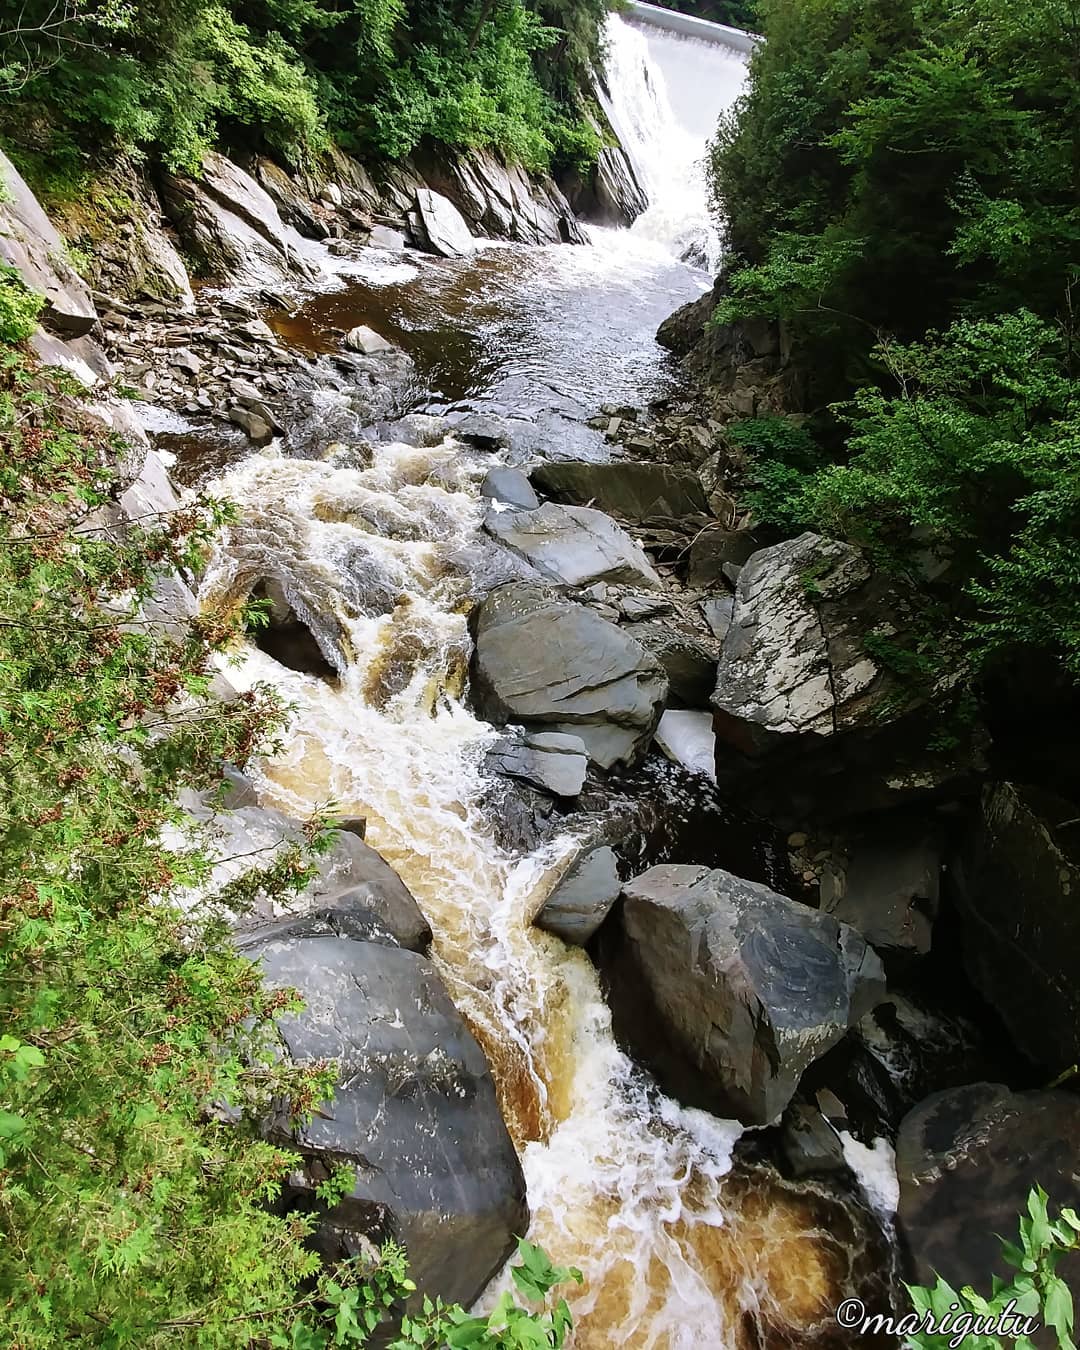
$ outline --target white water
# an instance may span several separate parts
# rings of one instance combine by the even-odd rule
[[[807,1205],[778,1184],[759,1190],[726,1176],[740,1128],[662,1097],[616,1046],[596,973],[583,953],[530,926],[569,843],[517,860],[496,846],[482,807],[481,754],[495,733],[466,710],[461,697],[469,646],[466,616],[471,594],[491,579],[492,554],[479,529],[478,483],[491,461],[448,440],[434,449],[379,445],[369,468],[256,454],[216,485],[241,511],[207,571],[203,601],[235,600],[268,561],[290,570],[305,593],[335,607],[347,635],[351,663],[339,689],[291,671],[252,648],[228,678],[242,687],[260,679],[273,683],[297,709],[283,754],[262,766],[264,800],[300,818],[331,800],[341,812],[366,816],[369,840],[400,872],[433,925],[437,960],[453,997],[488,1053],[505,1117],[523,1158],[533,1216],[532,1234],[559,1262],[579,1265],[588,1279],[572,1301],[576,1347],[651,1347],[742,1346],[738,1325],[744,1313],[791,1330],[820,1317],[832,1275]],[[390,613],[365,614],[345,597],[364,594],[342,580],[359,574],[374,592],[394,596]]]
[[[637,25],[612,14],[607,23],[606,95],[601,91],[605,112],[636,170],[650,203],[631,231],[668,246],[675,255],[715,272],[720,260],[720,240],[709,210],[705,166],[708,146],[720,116],[740,95],[746,76],[746,57],[732,48]]]

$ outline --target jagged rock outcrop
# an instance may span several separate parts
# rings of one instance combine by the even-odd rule
[[[592,760],[604,769],[635,762],[645,752],[660,716],[668,685],[662,670],[635,640],[587,607],[558,598],[540,586],[512,582],[494,589],[480,606],[477,617],[473,675],[474,696],[483,715],[498,724],[523,723],[534,730],[544,728],[580,736]]]
[[[659,517],[678,517],[708,512],[708,505],[699,479],[692,471],[659,463],[620,461],[601,463],[568,460],[539,465],[531,474],[531,480],[547,497],[581,506],[588,505],[637,523]]]
[[[727,295],[728,280],[722,273],[710,293],[680,308],[660,325],[656,341],[679,357],[681,366],[706,395],[714,410],[726,417],[738,418],[800,412],[810,407],[804,374],[792,357],[789,335],[784,325],[762,318],[745,319],[724,325],[711,322],[717,303]]]
[[[580,587],[596,582],[624,583],[651,589],[661,589],[661,579],[638,544],[604,512],[583,507],[564,506],[548,502],[532,510],[491,508],[485,518],[485,528],[499,542],[527,561],[540,575],[556,583]]]
[[[598,929],[618,898],[621,887],[615,855],[611,847],[603,846],[585,852],[577,857],[557,882],[534,920],[537,927],[552,933],[571,945],[584,946]]]
[[[974,984],[999,1014],[1019,1047],[1053,1075],[1080,1061],[1080,997],[1076,959],[1080,946],[1080,807],[1049,792],[1013,783],[997,783],[984,789],[980,809],[950,866],[951,892],[961,913],[964,963]]]
[[[852,927],[723,870],[676,864],[656,866],[624,886],[617,929],[601,958],[611,980],[616,1029],[653,1070],[664,1088],[686,1103],[757,1125],[774,1121],[789,1102],[805,1069],[828,1050],[886,994],[880,959]]]
[[[255,287],[278,284],[296,276],[311,278],[316,270],[306,256],[301,235],[283,221],[271,196],[252,176],[218,152],[208,152],[203,161],[199,180],[173,175],[163,179],[163,201],[177,230],[189,250],[212,275],[226,278],[234,284]]]
[[[294,1132],[282,1118],[270,1123],[271,1135],[299,1153],[302,1161],[287,1180],[282,1207],[320,1214],[315,1245],[332,1262],[359,1253],[362,1239],[379,1242],[392,1237],[407,1247],[411,1276],[427,1294],[470,1305],[505,1260],[528,1223],[524,1176],[499,1109],[485,1056],[455,1008],[433,964],[401,947],[340,912],[284,921],[240,938],[241,950],[259,961],[268,984],[298,989],[305,1005],[303,1012],[278,1018],[278,1031],[287,1054],[298,1063],[327,1059],[335,1068],[338,1079],[333,1102]],[[355,1169],[353,1190],[328,1212],[315,1195],[317,1186],[342,1162]]]
[[[1012,1092],[1000,1083],[978,1082],[935,1094],[911,1111],[901,1123],[896,1156],[900,1195],[897,1222],[901,1243],[910,1264],[907,1278],[932,1287],[938,1273],[957,1290],[968,1284],[988,1295],[992,1273],[1005,1277],[1012,1273],[1002,1260],[1000,1238],[1016,1241],[1018,1215],[1026,1215],[1029,1190],[1038,1184],[1049,1193],[1052,1213],[1062,1206],[1080,1207],[1080,1098],[1060,1091]],[[1068,1259],[1058,1268],[1076,1298],[1080,1298],[1080,1273]]]
[[[808,533],[755,553],[738,574],[732,620],[722,643],[714,695],[718,783],[736,785],[752,808],[783,822],[869,811],[921,796],[972,791],[983,768],[979,728],[965,725],[955,748],[932,750],[933,729],[948,706],[954,679],[946,662],[926,672],[921,684],[900,677],[882,655],[894,647],[900,654],[916,620],[915,598],[892,580],[874,572],[863,555],[849,545]]]
[[[0,183],[4,189],[0,194],[0,260],[17,270],[27,286],[46,300],[43,322],[56,333],[76,337],[88,333],[97,321],[97,313],[86,283],[68,260],[65,244],[23,179],[7,157],[0,150]]]
[[[648,199],[630,159],[621,145],[602,145],[591,172],[585,178],[575,172],[564,174],[561,181],[574,212],[589,221],[608,226],[629,226],[648,208]]]

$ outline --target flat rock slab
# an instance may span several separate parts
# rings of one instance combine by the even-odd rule
[[[617,1013],[617,1026],[632,1043],[637,1043],[663,1086],[686,1103],[759,1126],[776,1120],[796,1090],[801,1074],[886,994],[880,959],[854,929],[769,889],[721,870],[663,863],[624,885],[620,919],[623,948],[610,979],[621,984],[636,1007],[633,1019]]]
[[[588,752],[584,741],[578,736],[552,732],[538,732],[525,735],[520,741],[504,741],[490,753],[487,762],[496,772],[531,784],[555,796],[570,798],[578,796],[583,788],[588,766]]]
[[[678,517],[708,512],[709,508],[700,480],[691,470],[658,463],[631,461],[596,463],[585,461],[563,461],[540,465],[531,475],[533,483],[544,493],[560,501],[582,505],[589,504],[632,521],[641,521],[656,517]]]
[[[638,544],[603,511],[547,503],[533,510],[489,511],[484,526],[493,537],[524,559],[539,573],[552,581],[570,586],[583,586],[599,581],[659,590],[662,585],[661,579]]]
[[[481,713],[496,724],[522,723],[534,730],[549,729],[580,737],[594,762],[606,769],[618,763],[631,764],[645,752],[661,713],[668,684],[661,668],[634,639],[584,605],[563,600],[532,584],[512,583],[493,590],[478,609],[473,670],[474,690]]]
[[[425,188],[419,188],[415,195],[416,206],[430,249],[444,257],[465,257],[475,251],[476,243],[463,216],[449,199],[440,194]]]

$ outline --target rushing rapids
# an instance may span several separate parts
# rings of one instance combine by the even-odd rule
[[[367,819],[367,840],[398,870],[432,924],[436,960],[458,1007],[484,1047],[528,1183],[533,1239],[586,1274],[584,1286],[570,1295],[578,1348],[668,1350],[705,1344],[740,1350],[773,1345],[832,1345],[831,1310],[873,1261],[847,1208],[811,1187],[787,1184],[770,1168],[732,1160],[743,1127],[667,1099],[617,1045],[597,972],[584,953],[531,926],[574,846],[569,836],[522,857],[498,845],[483,760],[497,734],[468,707],[469,613],[476,598],[505,576],[506,561],[482,530],[481,479],[499,458],[448,436],[432,447],[356,437],[315,458],[291,458],[273,446],[231,467],[213,487],[240,509],[203,579],[204,602],[236,604],[259,575],[285,572],[313,609],[331,613],[344,669],[332,683],[288,669],[252,645],[228,674],[235,685],[273,684],[295,709],[284,751],[262,765],[259,785],[264,801],[302,819],[323,806]],[[669,381],[652,335],[659,318],[707,284],[671,254],[714,255],[699,164],[708,128],[741,84],[744,57],[663,34],[649,36],[613,17],[608,81],[613,119],[638,160],[654,204],[633,232],[596,231],[593,249],[492,247],[453,261],[373,262],[344,284],[275,322],[283,337],[311,351],[332,351],[342,326],[370,322],[412,354],[433,411],[474,407],[526,415],[578,455],[587,452],[583,419],[607,398],[655,398]],[[698,74],[702,111],[692,126],[678,120],[652,49],[657,45]],[[494,1300],[505,1276],[484,1295]]]
[[[698,1343],[706,1329],[716,1345],[741,1346],[744,1319],[795,1332],[820,1321],[852,1259],[812,1201],[764,1173],[730,1175],[731,1150],[741,1128],[666,1100],[617,1047],[596,972],[583,953],[530,926],[570,845],[557,843],[527,858],[515,858],[496,845],[485,807],[481,756],[495,734],[469,712],[462,699],[470,596],[496,578],[492,553],[480,533],[479,481],[493,460],[447,439],[431,449],[379,444],[367,467],[352,467],[347,450],[334,463],[261,455],[246,460],[217,485],[241,510],[205,579],[206,599],[233,597],[262,566],[286,567],[304,593],[336,606],[349,666],[337,686],[288,670],[253,648],[230,677],[237,685],[264,679],[275,685],[297,710],[283,754],[263,766],[266,801],[302,818],[324,804],[368,818],[368,838],[408,883],[434,927],[436,956],[453,996],[488,1053],[508,1125],[523,1156],[533,1214],[532,1237],[586,1273],[586,1284],[573,1300],[579,1347],[682,1347]],[[345,595],[373,597],[367,609]]]

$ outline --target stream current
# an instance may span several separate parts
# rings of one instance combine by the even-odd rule
[[[496,733],[471,712],[466,697],[470,607],[497,577],[498,559],[481,529],[480,482],[498,458],[448,436],[429,446],[380,441],[360,453],[343,444],[319,460],[289,457],[274,445],[230,467],[213,487],[240,508],[204,579],[203,598],[227,597],[263,566],[286,567],[304,590],[335,610],[350,662],[336,685],[287,669],[253,647],[228,677],[237,686],[267,680],[296,708],[284,751],[257,771],[264,801],[300,818],[326,804],[367,819],[369,841],[401,874],[435,930],[434,955],[451,993],[488,1055],[505,1117],[522,1159],[532,1214],[531,1236],[560,1263],[580,1266],[586,1283],[569,1295],[580,1350],[827,1344],[816,1337],[855,1259],[830,1205],[763,1170],[731,1164],[741,1127],[670,1101],[618,1048],[597,974],[586,956],[530,924],[571,854],[569,838],[522,858],[497,844],[482,761]],[[674,377],[653,337],[658,321],[711,284],[656,235],[656,214],[638,231],[593,230],[590,247],[483,247],[469,259],[446,261],[373,251],[332,289],[314,296],[277,329],[302,350],[331,351],[341,340],[332,330],[366,322],[412,354],[426,392],[419,404],[430,412],[490,411],[536,424],[554,455],[604,453],[602,439],[583,425],[602,403],[643,403],[674,388]],[[631,102],[635,52],[643,90],[654,103],[663,96],[662,78],[639,31],[613,19],[614,101]],[[730,102],[741,79],[741,59],[722,55]],[[484,1295],[491,1302],[505,1281],[504,1275]]]

